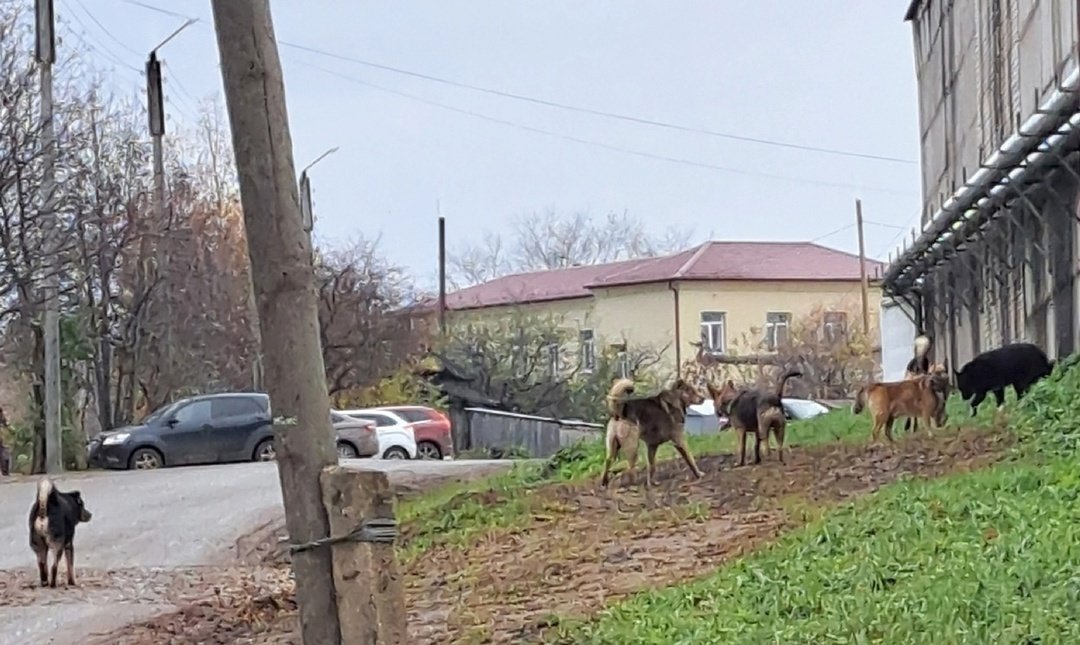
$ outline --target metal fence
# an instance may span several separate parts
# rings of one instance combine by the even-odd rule
[[[556,453],[559,449],[583,440],[594,440],[603,438],[603,426],[579,421],[571,421],[472,407],[464,409],[464,415],[455,415],[452,431],[456,436],[455,445],[467,445],[469,449],[519,449],[534,458],[546,458]]]

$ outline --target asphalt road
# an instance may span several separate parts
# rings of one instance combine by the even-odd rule
[[[95,471],[55,477],[59,490],[80,490],[94,519],[79,527],[76,542],[76,574],[81,569],[161,569],[226,564],[237,561],[234,548],[239,538],[283,515],[276,465],[270,462],[166,469],[151,471]],[[75,643],[89,631],[105,630],[168,608],[164,605],[130,603],[117,605],[78,601],[66,602],[61,595],[27,607],[8,606],[0,596],[0,643]],[[0,481],[0,573],[21,570],[27,574],[36,570],[35,558],[28,545],[28,515],[38,479],[26,477]],[[344,462],[353,468],[386,470],[392,484],[420,487],[434,480],[467,479],[507,469],[512,462],[491,460],[441,461],[364,460]]]

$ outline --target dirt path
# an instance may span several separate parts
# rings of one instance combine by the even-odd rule
[[[411,634],[416,643],[515,643],[536,639],[557,615],[590,615],[605,605],[645,588],[669,585],[708,574],[728,560],[764,544],[815,516],[821,507],[868,493],[903,476],[933,477],[986,466],[1002,457],[1008,439],[1000,434],[966,431],[934,439],[910,438],[895,446],[836,445],[790,450],[786,466],[770,461],[760,466],[735,469],[731,455],[707,456],[698,460],[707,477],[691,483],[681,463],[669,462],[660,467],[660,485],[650,493],[634,488],[598,492],[593,482],[579,486],[550,486],[532,495],[532,519],[521,529],[495,532],[466,548],[435,547],[407,566],[407,601]],[[110,643],[298,643],[291,585],[285,568],[262,565],[249,574],[246,595],[229,593],[227,599],[205,596],[181,612],[161,617],[107,636]],[[210,621],[212,626],[195,631],[198,621]],[[280,584],[265,586],[271,578]]]

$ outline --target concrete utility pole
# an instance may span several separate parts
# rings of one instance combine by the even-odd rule
[[[868,336],[870,327],[869,318],[868,287],[868,280],[866,272],[862,209],[860,199],[856,199],[856,219],[858,239],[860,273],[863,328],[864,334]]]
[[[165,103],[162,82],[161,64],[156,52],[185,29],[195,23],[195,19],[189,19],[151,50],[146,63],[148,114],[149,130],[152,138],[154,194],[154,212],[155,224],[160,227],[166,222],[167,205],[163,156],[163,139],[165,132]],[[165,335],[164,341],[166,372],[171,373],[175,368],[173,357],[173,300],[166,292],[164,301],[166,312]],[[148,258],[151,227],[143,225],[140,246],[140,262],[138,267],[139,289],[145,289],[145,262]],[[162,244],[158,248],[159,261],[157,271],[167,272],[171,258],[168,252],[168,245]],[[164,254],[160,253],[163,246],[166,250]]]
[[[154,196],[154,217],[156,226],[162,226],[166,218],[166,207],[165,182],[163,162],[163,138],[165,131],[164,100],[162,82],[161,65],[155,48],[149,55],[146,64],[149,131],[152,139]],[[171,299],[166,294],[166,323],[164,343],[166,372],[171,373],[174,368],[173,364]],[[139,269],[142,280],[146,279],[143,266],[149,252],[150,227],[144,225],[142,232],[141,247],[142,251]],[[141,283],[139,289],[146,288]]]
[[[338,151],[339,147],[333,147],[324,152],[313,161],[303,168],[300,174],[299,184],[301,216],[302,226],[305,232],[310,235],[313,230],[314,220],[311,184],[308,171],[323,159],[333,153]]]
[[[274,411],[277,460],[288,531],[293,545],[328,538],[330,527],[319,477],[324,468],[337,465],[334,437],[328,414],[329,404],[318,326],[317,298],[312,267],[312,244],[302,221],[281,67],[268,0],[211,0],[239,182],[263,349],[265,380]],[[334,645],[341,641],[330,549],[312,548],[294,553],[293,562],[303,640],[310,645]]]
[[[41,142],[44,165],[40,196],[40,203],[43,233],[44,307],[43,320],[44,358],[44,389],[45,469],[49,475],[63,472],[62,446],[59,315],[56,217],[55,212],[55,170],[56,146],[53,118],[53,87],[52,66],[55,61],[54,13],[52,0],[37,0],[35,7],[36,29],[36,59],[40,67],[40,110]]]

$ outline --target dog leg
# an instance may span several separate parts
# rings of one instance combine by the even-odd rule
[[[687,446],[685,438],[682,433],[678,433],[673,440],[673,444],[688,466],[697,479],[699,479],[705,475],[697,466],[694,459]]]
[[[890,443],[895,443],[895,440],[892,431],[895,419],[891,416],[886,419],[884,427],[885,436],[886,436]]]
[[[1000,388],[993,391],[994,396],[997,404],[997,410],[1000,411],[1003,409],[1005,401],[1005,395],[1004,388]]]
[[[986,399],[987,392],[983,391],[978,391],[972,399],[970,404],[971,406],[971,416],[973,417],[977,416],[978,410],[978,406]]]
[[[49,569],[49,586],[55,588],[57,584],[58,565],[63,554],[63,547],[50,548],[53,558],[52,564]]]
[[[762,460],[761,451],[762,438],[762,434],[759,424],[759,428],[758,432],[754,433],[755,443],[755,465],[760,464]]]
[[[655,444],[647,444],[647,460],[648,464],[647,473],[647,486],[650,487],[655,484],[655,469],[656,455],[659,445]]]
[[[638,458],[639,442],[636,437],[631,443],[624,448],[628,463],[628,467],[623,476],[625,477],[628,485],[633,485],[636,481],[636,463]]]
[[[64,550],[65,559],[67,564],[67,586],[75,586],[74,569],[74,553],[73,544],[68,543]]]
[[[745,428],[738,428],[739,437],[740,451],[740,455],[739,466],[741,467],[745,465],[746,451],[746,446],[747,432]]]
[[[613,425],[615,421],[609,419],[606,441],[606,454],[603,472],[601,480],[601,486],[606,488],[610,480],[611,468],[618,456],[620,449],[620,443],[618,438],[615,434]]]
[[[784,453],[783,449],[785,436],[785,424],[777,426],[774,430],[774,433],[776,437],[778,445],[777,449],[780,463],[784,465]]]
[[[39,573],[40,583],[43,588],[48,585],[48,549],[45,547],[34,547],[35,554],[37,559]]]

